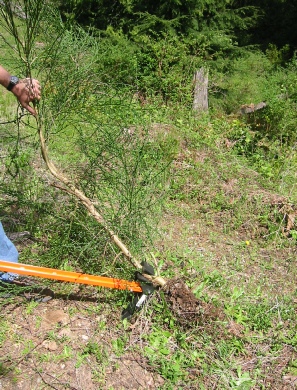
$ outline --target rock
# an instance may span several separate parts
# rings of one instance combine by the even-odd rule
[[[42,344],[43,347],[51,351],[54,351],[58,349],[57,343],[55,341],[49,340],[45,340]]]

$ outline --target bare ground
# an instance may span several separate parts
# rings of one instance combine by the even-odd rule
[[[157,373],[152,372],[144,358],[137,353],[125,352],[119,356],[115,354],[112,342],[117,336],[114,323],[119,321],[120,314],[119,310],[109,316],[104,307],[105,315],[99,314],[93,304],[82,302],[69,302],[57,299],[53,299],[45,303],[36,304],[32,302],[31,307],[23,302],[15,302],[5,307],[5,327],[9,330],[1,349],[1,365],[2,373],[0,381],[0,388],[5,390],[62,389],[75,389],[80,390],[91,389],[152,389],[159,388],[164,381]]]
[[[117,339],[123,336],[123,329],[118,327],[120,322],[121,308],[113,307],[105,300],[103,291],[98,303],[86,300],[51,299],[46,302],[35,302],[35,295],[14,297],[2,306],[1,326],[3,343],[0,354],[1,372],[0,389],[11,390],[71,389],[75,390],[96,389],[163,389],[169,383],[149,363],[142,353],[142,336],[150,331],[150,319],[144,313],[137,317],[126,331],[127,337],[125,347],[117,346]],[[245,233],[237,233],[231,238],[225,239],[220,223],[211,229],[219,234],[215,240],[210,239],[208,229],[202,229],[203,221],[179,212],[179,216],[168,213],[162,228],[166,245],[163,240],[158,243],[158,249],[165,259],[165,252],[176,253],[183,239],[184,248],[202,258],[200,271],[191,267],[180,254],[183,277],[189,280],[194,278],[199,285],[199,272],[211,273],[216,270],[229,277],[230,289],[235,285],[242,285],[246,291],[253,291],[260,282],[268,297],[289,294],[295,291],[296,269],[290,260],[296,256],[296,248],[290,247],[260,248],[254,257],[252,240],[248,246],[243,244],[247,238]],[[259,361],[257,350],[250,346],[249,353],[242,356],[239,360],[243,370],[252,371],[261,363],[264,374],[260,387],[253,385],[252,389],[265,388],[279,390],[296,389],[297,377],[287,373],[287,367],[290,361],[296,358],[296,351],[290,346],[284,346],[282,353],[274,358],[268,352],[270,345],[256,346],[263,349],[263,360]],[[228,320],[223,328],[214,330],[221,333],[221,337],[242,337],[242,326],[236,322]],[[206,388],[220,389],[220,378],[212,376],[200,379]],[[189,377],[193,376],[193,385],[184,388],[200,389],[198,383],[200,369],[198,363],[197,369],[189,369]],[[182,270],[169,258],[164,262],[163,271],[170,270],[176,276]],[[209,317],[202,326],[212,330],[212,320],[220,318],[222,311]],[[251,337],[258,337],[256,332],[251,332]],[[217,292],[209,290],[210,295]]]

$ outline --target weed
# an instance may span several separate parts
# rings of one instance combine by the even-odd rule
[[[68,360],[72,358],[73,356],[72,348],[69,346],[65,345],[61,354],[56,356],[56,359],[59,360]]]
[[[24,355],[28,355],[33,350],[35,346],[33,341],[31,340],[24,340],[22,354]]]
[[[1,321],[0,328],[0,345],[2,346],[6,339],[7,334],[9,330],[9,326],[7,322],[8,321],[6,321],[2,319]]]
[[[38,302],[31,300],[33,301],[28,302],[25,312],[27,315],[31,315],[34,311],[34,310],[39,304]]]
[[[231,389],[244,390],[248,390],[252,389],[256,382],[256,381],[251,378],[249,373],[247,372],[242,372],[241,368],[238,368],[237,373],[237,378],[232,380],[231,379],[230,386],[231,384]]]
[[[123,337],[119,337],[114,340],[112,340],[112,344],[114,352],[117,356],[119,356],[123,354],[126,344],[127,340],[127,336],[125,334]]]
[[[171,383],[175,383],[187,377],[186,367],[192,367],[198,357],[205,356],[194,350],[191,352],[185,352],[188,348],[185,335],[177,331],[167,331],[154,328],[151,333],[144,338],[148,341],[148,345],[144,347],[144,352],[153,367],[158,370],[162,376],[168,379]]]
[[[0,363],[0,376],[4,376],[9,372],[9,368],[5,367],[5,366],[1,361]]]

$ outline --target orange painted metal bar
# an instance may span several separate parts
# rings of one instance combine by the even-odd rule
[[[28,275],[43,278],[56,280],[68,282],[98,286],[115,289],[131,291],[136,292],[142,292],[142,289],[139,283],[125,280],[81,273],[74,272],[42,267],[35,266],[18,263],[13,263],[0,260],[0,271],[9,272],[24,275]]]

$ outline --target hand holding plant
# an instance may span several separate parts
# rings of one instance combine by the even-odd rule
[[[30,104],[30,103],[40,99],[41,97],[41,87],[39,81],[35,79],[25,78],[27,79],[20,80],[18,84],[17,84],[13,87],[12,92],[16,97],[21,105],[33,115],[35,116],[37,115],[36,111]]]

